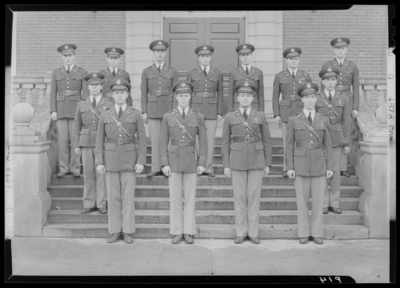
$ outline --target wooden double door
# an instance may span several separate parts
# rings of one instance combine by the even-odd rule
[[[224,81],[223,85],[224,91],[224,114],[227,110],[227,96],[228,90],[229,72],[239,66],[239,62],[238,55],[235,50],[238,45],[245,42],[245,18],[165,18],[163,25],[163,39],[169,42],[170,45],[166,59],[167,63],[178,70],[179,80],[185,80],[188,71],[198,66],[198,58],[194,51],[198,46],[205,45],[209,45],[213,46],[215,50],[212,57],[211,65],[216,68],[222,71]]]

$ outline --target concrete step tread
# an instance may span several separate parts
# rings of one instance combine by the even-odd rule
[[[298,214],[297,210],[260,210],[260,216],[283,215],[296,215]],[[234,210],[196,210],[195,213],[200,216],[209,215],[234,215]],[[141,216],[148,215],[162,215],[162,216],[171,214],[169,210],[135,210],[135,215]],[[58,214],[67,215],[81,215],[80,210],[52,210],[48,213],[52,215]],[[357,216],[362,215],[361,212],[354,210],[343,210],[342,214],[338,214],[330,213],[326,215],[337,217],[340,217],[341,215],[346,216]],[[90,213],[90,215],[104,215],[97,212]],[[85,214],[84,216],[89,214]]]

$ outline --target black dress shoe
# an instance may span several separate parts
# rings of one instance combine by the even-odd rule
[[[147,177],[160,176],[164,175],[165,174],[161,171],[157,171],[155,172],[151,172],[147,174]]]
[[[98,211],[100,214],[107,214],[108,210],[105,208],[99,208]]]
[[[122,235],[123,235],[123,239],[126,244],[131,244],[133,243],[133,239],[130,234],[126,233],[123,232]]]
[[[112,236],[107,239],[107,243],[114,243],[118,241],[119,239],[120,241],[121,236],[121,232],[116,233],[112,234]]]
[[[303,237],[299,239],[299,243],[302,244],[307,244],[309,241],[309,237]]]
[[[215,177],[215,175],[213,171],[209,172],[203,172],[203,174],[202,175],[210,177]]]
[[[57,175],[57,177],[61,178],[65,177],[66,173],[64,172],[59,172]]]
[[[328,207],[323,207],[323,214],[328,214]]]
[[[238,235],[234,241],[235,244],[242,244],[245,240],[246,237],[239,237]]]
[[[260,244],[260,241],[258,237],[249,237],[250,241],[254,244]]]
[[[184,234],[184,239],[186,244],[193,244],[194,242],[194,241],[191,235],[188,234]]]
[[[341,175],[346,177],[350,177],[350,174],[349,173],[345,171],[341,171]]]
[[[81,214],[88,214],[89,213],[97,210],[97,208],[84,208],[81,210]]]
[[[318,237],[313,237],[313,242],[316,244],[323,244],[323,239]]]
[[[171,243],[174,244],[179,244],[182,240],[182,235],[177,235],[173,237]]]
[[[330,211],[336,214],[341,214],[342,212],[340,208],[330,207],[329,206],[329,211]]]
[[[283,171],[282,173],[282,177],[288,177],[287,171]]]

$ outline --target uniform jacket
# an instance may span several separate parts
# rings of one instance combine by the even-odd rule
[[[304,104],[301,99],[296,93],[298,88],[305,83],[312,82],[310,75],[306,71],[298,69],[294,80],[290,72],[287,68],[286,70],[282,71],[275,75],[273,86],[273,98],[272,100],[274,117],[276,116],[280,116],[282,122],[287,123],[290,116],[296,115],[301,112],[304,108]],[[280,103],[279,101],[280,93],[282,96]]]
[[[351,134],[350,132],[351,124],[350,107],[348,102],[347,95],[342,92],[335,90],[335,94],[332,97],[332,102],[330,103],[325,91],[317,93],[318,97],[316,104],[317,111],[325,116],[329,119],[332,119],[329,117],[338,117],[342,119],[342,123],[330,123],[330,134],[332,143],[332,147],[336,147],[349,146],[350,148],[351,142]],[[322,99],[323,99],[332,105],[332,109],[340,116],[336,116]]]
[[[194,91],[193,95],[191,99],[191,107],[203,115],[205,119],[209,119],[213,120],[217,119],[217,114],[223,115],[223,81],[222,72],[215,68],[211,67],[209,72],[206,77],[200,67],[198,67],[189,71],[187,77],[187,81],[191,82],[194,86]],[[204,96],[196,96],[196,92],[202,92],[215,93],[214,97],[207,98],[202,97]]]
[[[332,147],[329,129],[330,124],[328,119],[319,113],[316,113],[312,124],[312,126],[308,121],[307,117],[302,112],[294,116],[289,117],[286,136],[286,160],[288,170],[295,170],[296,175],[309,177],[312,176],[326,176],[326,171],[329,170],[333,171],[332,152]],[[310,142],[312,140],[315,144],[320,143],[317,138],[304,123],[305,122],[311,126],[318,135],[322,143],[322,148],[310,150],[307,148],[300,148],[296,147],[295,142],[300,141]]]
[[[89,96],[89,92],[86,81],[84,81],[84,77],[89,73],[85,70],[75,65],[68,75],[66,71],[65,66],[55,69],[52,74],[50,93],[50,113],[57,112],[57,118],[74,118],[77,105],[79,101]]]
[[[141,91],[141,101],[142,113],[147,113],[148,118],[153,118],[162,119],[165,113],[172,110],[174,106],[174,102],[171,88],[178,80],[178,73],[176,69],[164,63],[164,64],[160,74],[155,64],[145,69],[142,74]]]
[[[272,142],[268,125],[264,112],[258,111],[252,109],[246,121],[238,108],[237,110],[227,113],[224,122],[222,138],[222,145],[223,167],[229,167],[234,170],[250,170],[263,169],[267,166],[272,166]],[[255,136],[261,136],[262,141],[253,143],[233,143],[231,137],[234,136],[248,136],[252,137]],[[246,128],[243,121],[247,122],[251,129]]]
[[[74,121],[73,148],[74,149],[81,147],[95,147],[97,131],[98,127],[99,119],[92,111],[92,110],[96,111],[97,115],[101,116],[102,112],[109,108],[113,103],[107,99],[102,97],[99,102],[93,110],[92,105],[88,96],[85,100],[78,102]]]
[[[169,165],[172,172],[197,172],[197,166],[206,166],[207,148],[207,139],[206,130],[204,122],[204,116],[191,108],[183,120],[178,109],[176,108],[164,115],[161,128],[160,145],[161,166]],[[195,140],[197,135],[199,142],[199,151],[195,151],[195,146],[190,146],[182,147],[171,145],[168,148],[169,139],[186,140],[190,140],[186,133],[183,132],[176,119],[184,126],[188,133],[192,136],[192,140]]]
[[[116,110],[112,105],[111,108],[102,112],[99,124],[96,140],[95,156],[96,160],[96,165],[102,164],[105,165],[105,170],[111,172],[134,171],[135,163],[145,165],[146,163],[147,141],[144,124],[139,111],[127,105],[123,114],[119,120]],[[117,125],[111,116],[112,114],[131,135],[136,135],[135,140],[138,146],[133,143],[128,143],[123,145],[119,145],[115,143],[109,143],[105,142],[106,137],[109,139],[128,138],[128,135],[121,129]]]
[[[259,69],[252,66],[250,70],[248,76],[242,66],[236,68],[230,72],[229,78],[228,93],[228,112],[232,111],[238,108],[239,104],[235,96],[234,85],[240,80],[249,80],[256,84],[257,90],[254,94],[254,99],[252,103],[252,108],[256,109],[260,111],[264,112],[264,85],[263,72]]]
[[[110,82],[116,79],[123,79],[131,83],[129,73],[119,68],[118,69],[116,74],[115,77],[113,75],[109,67],[108,68],[99,72],[100,73],[104,75],[105,77],[102,82],[102,87],[103,97],[106,92],[108,94],[112,92],[109,87]],[[127,105],[131,106],[132,108],[132,100],[130,92],[126,101]],[[106,95],[110,100],[114,103],[114,98],[113,100],[112,96]]]
[[[351,90],[341,91],[350,97],[348,103],[352,102],[353,110],[359,110],[359,71],[356,63],[351,61],[346,58],[342,64],[342,69],[340,66],[336,58],[332,60],[327,62],[322,66],[321,70],[327,67],[334,67],[340,70],[340,74],[338,75],[337,84],[334,90],[339,90],[339,85],[347,86],[351,86],[352,88]],[[324,91],[325,88],[321,81],[320,91]]]

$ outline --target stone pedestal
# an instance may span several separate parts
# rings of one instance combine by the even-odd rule
[[[364,225],[369,228],[369,238],[389,238],[389,198],[389,174],[388,143],[374,143],[361,141],[360,144],[363,155],[363,185],[364,191],[360,197],[359,202],[359,210],[363,215],[364,221]]]

